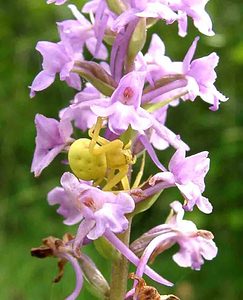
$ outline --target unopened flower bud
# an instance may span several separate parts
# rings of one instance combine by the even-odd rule
[[[108,74],[104,68],[97,63],[89,61],[77,61],[72,71],[78,74],[88,81],[99,91],[103,94],[107,96],[111,96],[111,95],[114,91],[117,85],[117,84],[112,77]]]
[[[85,278],[89,284],[90,291],[96,296],[100,298],[105,300],[109,298],[110,289],[109,285],[104,277],[97,267],[89,258],[89,257],[82,253],[80,259],[80,264],[85,277]]]
[[[127,9],[127,8],[123,1],[121,0],[106,0],[106,2],[110,10],[119,15]]]
[[[142,50],[144,45],[146,41],[146,31],[147,33],[146,26],[146,18],[140,18],[133,33],[129,43],[128,52],[128,64],[133,61],[138,53]]]

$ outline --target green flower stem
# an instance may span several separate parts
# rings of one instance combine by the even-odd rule
[[[125,257],[121,255],[119,258],[114,260],[112,264],[111,280],[110,285],[110,300],[124,300],[127,289],[127,285],[128,275],[129,265],[128,261]],[[130,241],[130,235],[132,219],[132,216],[127,216],[129,223],[128,229],[122,234],[119,235],[119,239],[125,244],[128,246]]]

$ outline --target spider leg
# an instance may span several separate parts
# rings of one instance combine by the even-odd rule
[[[145,164],[145,150],[143,153],[142,160],[141,164],[140,169],[133,184],[132,189],[137,188],[139,185],[143,175]]]
[[[89,134],[92,138],[92,139],[89,146],[90,152],[92,152],[96,144],[98,137],[99,139],[99,134],[103,124],[103,120],[102,117],[98,117],[95,126],[90,129],[88,133],[89,133]]]
[[[100,136],[99,135],[101,129],[103,124],[103,120],[102,117],[98,117],[97,120],[96,124],[90,129],[88,133],[91,138],[92,138],[90,142],[89,149],[92,154],[97,155],[104,153],[105,153],[118,149],[122,149],[123,147],[123,142],[117,139],[112,141],[110,141]],[[95,148],[95,147],[98,142],[99,146],[100,147]]]
[[[130,184],[128,178],[128,176],[124,176],[121,181],[122,185],[124,190],[130,190]]]
[[[109,143],[112,142],[100,136],[99,135],[96,139],[96,142],[100,145],[104,145]],[[93,140],[94,134],[93,129],[91,128],[88,133],[88,134]]]
[[[130,139],[129,142],[125,145],[123,149],[130,149],[132,144],[132,143]]]
[[[107,171],[108,175],[107,178],[107,182],[109,182],[115,175],[115,169],[109,169],[108,173]]]
[[[116,174],[115,174],[113,178],[111,178],[103,188],[104,191],[106,191],[110,190],[118,183],[123,180],[122,184],[123,183],[125,184],[125,188],[123,189],[129,189],[129,187],[128,178],[127,181],[122,179],[127,175],[128,169],[128,165],[124,165],[126,166],[120,167],[118,170],[120,171]],[[127,188],[127,184],[128,182],[128,186]]]
[[[105,179],[102,177],[100,178],[98,178],[93,184],[93,186],[97,186]]]

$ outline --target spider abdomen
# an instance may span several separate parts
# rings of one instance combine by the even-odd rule
[[[70,167],[73,172],[78,178],[89,181],[90,180],[96,180],[105,176],[107,168],[106,155],[103,153],[96,155],[90,152],[89,146],[91,140],[86,138],[82,138],[75,141],[70,147],[68,154],[68,159]],[[95,148],[101,147],[96,144]]]

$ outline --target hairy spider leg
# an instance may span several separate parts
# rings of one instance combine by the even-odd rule
[[[138,188],[138,187],[140,183],[144,172],[145,162],[145,157],[146,155],[145,150],[142,155],[142,159],[139,172],[138,173],[133,184],[132,189],[137,188]]]

